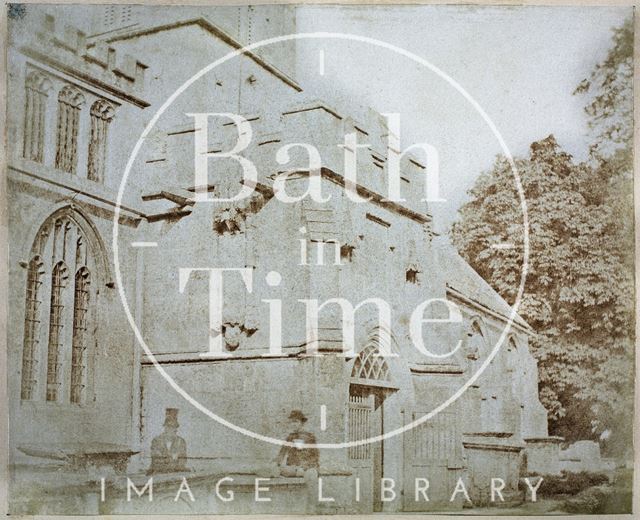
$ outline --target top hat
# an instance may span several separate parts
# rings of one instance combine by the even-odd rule
[[[304,415],[302,411],[298,410],[292,410],[288,417],[288,419],[293,420],[298,420],[303,422],[307,422],[307,417]]]
[[[178,419],[177,415],[179,410],[176,408],[166,408],[165,415],[164,426],[172,426],[177,428],[179,426]]]

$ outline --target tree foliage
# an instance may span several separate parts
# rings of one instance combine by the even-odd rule
[[[623,443],[628,443],[633,410],[634,249],[632,183],[632,55],[633,39],[632,26],[629,22],[614,31],[613,45],[604,61],[596,65],[590,77],[581,82],[575,93],[586,96],[586,113],[594,135],[589,160],[579,164],[559,146],[553,135],[532,144],[529,156],[515,159],[528,209],[530,255],[525,290],[519,312],[538,333],[531,343],[532,354],[538,359],[540,374],[540,397],[550,414],[552,432],[573,439],[595,438],[607,428]],[[469,193],[470,199],[460,210],[458,219],[451,231],[452,239],[461,255],[512,305],[519,285],[523,259],[523,214],[512,169],[504,157],[498,156],[491,170],[481,174]],[[512,249],[491,247],[503,243],[513,244]]]

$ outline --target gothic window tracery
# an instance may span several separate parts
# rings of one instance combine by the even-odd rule
[[[67,401],[74,404],[82,404],[85,400],[86,387],[89,378],[90,330],[95,318],[96,290],[92,278],[95,262],[92,249],[86,233],[76,218],[77,214],[70,208],[56,213],[43,224],[34,242],[31,260],[28,265],[26,294],[21,393],[22,400],[44,399],[49,402]],[[39,348],[41,336],[46,333],[46,349]],[[45,326],[41,327],[42,319],[48,319]],[[39,382],[40,369],[44,380]]]
[[[68,276],[66,265],[62,262],[58,262],[53,268],[52,277],[49,322],[49,333],[47,363],[47,376],[46,401],[58,401],[60,379],[60,352],[63,345],[64,311],[64,292],[66,288]]]
[[[80,110],[84,103],[85,99],[81,92],[75,88],[67,85],[59,92],[58,101],[57,141],[55,167],[69,173],[75,173],[77,166],[77,146],[79,123]]]
[[[87,337],[86,339],[90,294],[89,290],[90,284],[90,271],[84,266],[76,271],[75,280],[73,329],[71,371],[71,392],[70,399],[72,403],[80,404],[83,399],[85,384],[85,378],[86,366],[85,353],[87,346]]]
[[[41,315],[42,294],[41,288],[44,274],[42,257],[35,255],[30,261],[28,265],[25,312],[25,319],[23,353],[21,395],[22,400],[32,400],[37,380],[36,376],[38,368],[38,361]]]
[[[94,181],[103,182],[104,178],[106,155],[108,131],[108,127],[114,116],[114,107],[105,100],[98,100],[92,106],[90,111],[91,121],[91,126],[88,153],[88,178]]]
[[[374,380],[385,381],[390,381],[390,377],[388,365],[376,347],[370,345],[364,348],[355,359],[351,375],[354,378]]]
[[[25,110],[23,148],[23,158],[42,163],[43,159],[44,141],[48,93],[52,86],[50,80],[43,74],[34,70],[27,77],[25,84]]]

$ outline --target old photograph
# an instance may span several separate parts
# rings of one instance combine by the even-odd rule
[[[205,5],[7,3],[6,109],[7,319],[8,509],[10,515],[238,515],[448,514],[456,516],[631,514],[634,496],[635,288],[634,173],[634,10],[633,6],[216,4]]]

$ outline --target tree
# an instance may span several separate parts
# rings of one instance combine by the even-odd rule
[[[632,24],[628,22],[614,31],[612,47],[607,56],[577,88],[575,93],[587,96],[586,111],[593,134],[589,161],[578,163],[560,147],[552,135],[531,145],[529,157],[515,158],[528,207],[530,248],[528,276],[519,312],[538,333],[531,343],[532,354],[538,359],[540,372],[540,397],[550,414],[552,432],[571,439],[597,438],[605,430],[610,430],[623,446],[631,446],[630,434],[633,415],[633,323],[634,315],[633,264],[634,256],[632,181]],[[470,200],[460,210],[459,218],[451,230],[452,239],[461,254],[509,303],[513,304],[519,283],[523,257],[523,217],[512,171],[507,160],[499,155],[492,169],[480,175],[470,193]],[[515,247],[506,250],[491,246],[500,243],[512,243]]]
[[[630,152],[633,138],[633,43],[634,39],[632,19],[627,19],[622,26],[613,30],[613,44],[605,59],[596,65],[589,77],[582,80],[573,93],[587,95],[587,103],[585,109],[593,135],[594,142],[591,148],[593,156],[600,159],[609,159],[617,151]],[[631,167],[631,162],[626,165]]]
[[[581,82],[574,93],[584,95],[586,99],[585,111],[592,131],[593,143],[590,149],[591,164],[601,182],[598,188],[602,190],[603,205],[607,207],[612,221],[610,241],[611,252],[618,260],[618,278],[621,282],[620,294],[616,311],[625,318],[621,330],[616,331],[613,338],[618,344],[621,355],[606,367],[601,367],[598,378],[618,379],[621,387],[619,393],[608,397],[620,401],[619,410],[623,415],[612,418],[620,435],[613,439],[622,445],[630,446],[632,442],[634,346],[634,268],[635,252],[634,229],[633,182],[633,48],[634,42],[633,19],[629,18],[620,27],[613,30],[612,45],[603,61],[597,64],[588,78]]]

